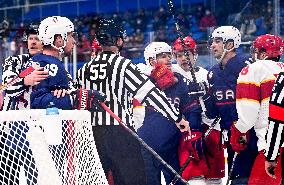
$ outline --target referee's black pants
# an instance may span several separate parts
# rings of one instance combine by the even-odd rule
[[[146,178],[144,166],[144,162],[141,153],[141,147],[138,141],[132,136],[122,127],[118,125],[117,126],[111,125],[105,126],[93,126],[94,137],[98,152],[106,177],[110,169],[112,172],[114,183],[116,185],[146,185]]]

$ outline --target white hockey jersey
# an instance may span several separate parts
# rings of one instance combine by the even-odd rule
[[[284,70],[284,63],[271,61],[272,60],[260,60],[243,68],[241,72],[237,81],[236,96],[236,104],[238,115],[238,120],[235,126],[240,132],[244,133],[253,127],[254,127],[258,141],[257,145],[258,147],[258,151],[265,149],[266,142],[265,141],[265,137],[268,126],[269,100],[272,90],[274,84],[278,74]]]
[[[196,70],[195,74],[197,82],[199,83],[201,82],[205,82],[207,86],[209,85],[208,82],[207,77],[208,71],[205,69],[201,67],[197,67]],[[193,81],[193,79],[190,71],[185,71],[177,64],[173,64],[172,67],[172,71],[180,74],[191,81]],[[209,126],[211,126],[214,120],[215,119],[209,119],[205,114],[205,112],[203,112],[202,115],[202,122],[208,125]],[[220,125],[221,124],[217,123],[214,128],[215,129],[220,131]]]

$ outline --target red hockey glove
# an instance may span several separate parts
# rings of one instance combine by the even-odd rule
[[[167,88],[171,86],[177,82],[177,79],[175,77],[173,72],[165,65],[160,64],[156,64],[154,69],[152,71],[150,76],[155,80],[158,87],[162,89],[162,90]]]
[[[82,110],[88,110],[92,112],[99,112],[105,110],[100,106],[100,102],[105,102],[106,98],[106,95],[98,91],[94,90],[78,89],[80,90],[75,91],[74,104],[73,104],[75,109]]]
[[[204,176],[208,175],[209,170],[206,161],[205,157],[199,158],[202,156],[197,156],[198,153],[203,153],[203,144],[202,133],[200,132],[193,131],[191,136],[187,135],[189,134],[184,134],[181,140],[180,141],[180,145],[178,151],[180,165],[181,167],[185,167],[183,173],[182,171],[182,176],[185,180],[189,180],[194,177]],[[190,156],[194,157],[194,159],[191,159],[187,166],[184,166],[186,161],[187,161]],[[198,148],[202,149],[200,150],[202,151],[198,152]]]
[[[202,132],[196,131],[192,131],[190,136],[188,133],[184,134],[180,140],[179,153],[179,155],[184,152],[188,152],[189,156],[191,152],[191,155],[196,159],[194,160],[199,160],[204,154],[204,146],[205,148],[204,140],[202,136]]]
[[[249,137],[249,133],[248,132],[244,133],[242,133],[235,127],[234,122],[231,127],[231,132],[230,143],[232,147],[232,148],[235,152],[239,153],[243,150],[246,149],[248,142]]]

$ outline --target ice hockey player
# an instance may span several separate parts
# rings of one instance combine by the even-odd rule
[[[126,58],[119,56],[119,51],[121,50],[125,36],[125,31],[121,24],[104,18],[100,23],[96,37],[102,48],[103,52],[99,54],[96,58],[83,66],[78,72],[78,82],[84,88],[93,89],[101,91],[107,95],[108,105],[112,111],[131,127],[133,126],[132,118],[133,98],[135,98],[144,105],[152,105],[158,111],[171,120],[174,126],[178,127],[182,131],[189,131],[189,123],[183,119],[181,115],[171,103],[167,101],[167,97],[144,75],[140,73],[136,65]],[[141,155],[139,143],[119,125],[120,124],[106,112],[93,114],[94,134],[96,143],[103,165],[106,174],[108,174],[111,169],[113,178],[115,184],[134,185],[132,184],[140,185],[145,184],[146,180],[143,160]]]
[[[232,26],[222,26],[215,29],[211,35],[210,48],[214,56],[219,63],[215,65],[209,70],[208,77],[209,86],[208,97],[204,97],[204,101],[206,106],[206,115],[211,119],[219,117],[221,118],[220,124],[222,136],[221,143],[223,146],[227,146],[229,170],[231,167],[232,161],[234,154],[234,152],[229,144],[230,128],[234,121],[238,121],[238,116],[236,108],[236,91],[237,79],[241,70],[247,65],[248,58],[238,55],[235,50],[240,46],[241,40],[241,35],[238,29]],[[257,154],[255,151],[256,143],[249,142],[249,146],[237,156],[231,178],[233,184],[238,184],[247,183],[254,160]],[[253,128],[250,133],[251,137],[256,137]]]
[[[177,171],[179,171],[179,157],[177,152],[180,140],[181,140],[180,153],[180,159],[183,164],[189,155],[186,155],[190,152],[194,153],[196,158],[191,163],[195,164],[199,163],[201,167],[197,170],[192,170],[195,168],[186,169],[182,176],[191,183],[196,182],[199,184],[203,182],[202,179],[207,171],[207,167],[205,159],[203,155],[203,143],[201,129],[201,109],[195,105],[194,99],[188,94],[189,90],[187,80],[181,75],[177,73],[173,73],[171,70],[172,49],[166,42],[152,42],[145,48],[144,55],[147,64],[153,67],[149,78],[166,94],[168,98],[185,117],[190,123],[190,127],[196,129],[191,133],[195,136],[190,139],[187,134],[182,136],[180,131],[175,127],[172,120],[168,120],[160,113],[156,112],[152,106],[145,106],[145,113],[143,122],[138,130],[138,135],[148,144],[170,165]],[[174,175],[172,174],[155,159],[149,152],[142,148],[142,152],[145,163],[147,178],[147,184],[160,184],[160,172],[162,169],[167,185],[173,180]],[[134,114],[137,108],[141,110],[141,108],[136,104],[134,108]]]
[[[29,109],[30,107],[30,103],[29,101],[31,89],[30,87],[38,83],[48,77],[48,73],[40,68],[36,68],[31,74],[25,77],[25,78],[9,87],[5,90],[5,94],[4,101],[2,109],[4,110]],[[25,30],[23,37],[23,41],[27,43],[28,51],[29,53],[15,56],[11,56],[5,59],[3,66],[3,71],[2,80],[4,84],[8,82],[13,78],[18,76],[31,57],[38,53],[42,53],[42,44],[38,38],[38,25],[32,24]]]
[[[269,120],[268,131],[266,137],[266,151],[265,155],[266,157],[265,166],[265,170],[268,175],[273,178],[278,178],[275,174],[277,175],[275,171],[274,170],[278,168],[281,164],[282,170],[282,183],[280,184],[283,184],[283,163],[284,165],[283,156],[283,152],[281,152],[281,163],[277,162],[278,161],[279,153],[280,148],[283,147],[283,127],[284,121],[283,117],[284,111],[283,107],[284,107],[283,97],[284,81],[284,72],[280,72],[273,88],[273,90],[270,98],[269,107]]]
[[[47,108],[50,102],[53,102],[56,107],[61,109],[70,110],[73,108],[73,104],[78,103],[76,98],[77,96],[70,95],[70,92],[76,91],[74,87],[70,85],[72,82],[68,73],[65,69],[63,64],[61,60],[63,56],[67,56],[71,54],[72,49],[75,43],[74,32],[74,25],[68,18],[64,17],[56,16],[46,18],[42,21],[39,27],[39,33],[38,38],[42,41],[43,45],[43,52],[32,57],[31,62],[36,63],[42,67],[43,67],[45,71],[48,71],[49,77],[45,80],[44,80],[34,87],[31,96],[31,108],[42,109]],[[96,98],[102,98],[98,92]],[[79,93],[86,93],[81,89]],[[83,101],[82,96],[78,101]],[[83,109],[87,109],[90,107],[82,108]]]
[[[281,56],[283,55],[284,43],[281,37],[268,34],[257,37],[253,43],[252,50],[252,57],[255,62],[243,68],[238,78],[236,92],[236,104],[238,115],[238,120],[231,126],[231,142],[233,150],[240,152],[245,149],[245,145],[239,144],[238,140],[241,137],[245,137],[249,143],[252,137],[247,133],[250,129],[254,128],[257,138],[257,148],[259,153],[254,163],[249,180],[249,184],[256,184],[261,181],[264,184],[281,184],[281,169],[279,164],[275,172],[276,174],[276,179],[273,179],[267,176],[263,165],[265,158],[264,154],[266,145],[265,136],[268,128],[269,102],[269,98],[272,92],[272,88],[278,74],[284,71],[284,67],[283,63],[279,62]],[[256,142],[254,138],[252,142]],[[279,156],[278,160],[281,160]]]
[[[196,42],[190,36],[184,37],[185,48],[189,55],[189,61],[185,55],[185,52],[181,42],[180,38],[176,39],[173,45],[173,54],[178,64],[172,64],[172,71],[180,74],[191,81],[191,83],[194,83],[190,69],[189,63],[190,61],[193,67],[194,67],[195,75],[197,82],[203,84],[204,91],[206,91],[208,86],[207,75],[208,75],[208,71],[202,67],[196,66],[198,56],[196,46],[197,48]],[[222,182],[221,178],[225,176],[225,164],[224,151],[222,147],[217,147],[219,146],[220,132],[220,124],[216,122],[216,124],[210,133],[205,140],[206,146],[205,155],[209,165],[209,173],[205,176],[207,184],[221,184]],[[203,110],[202,115],[203,130],[204,134],[213,123],[215,119],[208,119],[205,114],[205,110]],[[199,167],[195,166],[195,169]]]
[[[45,70],[48,71],[49,77],[33,87],[33,90],[31,94],[31,108],[36,109],[46,109],[52,101],[57,108],[65,110],[70,110],[74,108],[81,109],[86,109],[92,111],[97,111],[99,108],[99,101],[104,102],[106,96],[94,90],[78,89],[72,88],[70,78],[67,71],[66,71],[62,62],[62,57],[70,55],[73,47],[76,42],[75,39],[74,25],[67,17],[53,16],[41,21],[38,31],[38,36],[43,45],[43,52],[32,57],[31,59],[33,63],[36,63]],[[100,162],[98,162],[98,172],[94,178],[97,178],[96,184],[108,184],[104,173],[103,172]],[[61,164],[57,164],[59,169]]]

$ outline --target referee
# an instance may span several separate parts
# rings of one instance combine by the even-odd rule
[[[278,157],[280,148],[283,144],[284,140],[284,130],[283,132],[284,126],[284,72],[279,73],[279,74],[274,86],[270,101],[269,108],[269,125],[267,134],[266,139],[267,143],[266,150],[265,156],[266,155],[265,167],[266,173],[270,176],[274,178],[276,178],[276,177],[273,170],[276,168],[277,162],[276,158]],[[281,166],[282,168],[282,177],[283,179],[283,171],[284,163],[283,152],[281,152],[282,154]],[[282,184],[283,184],[283,180],[282,179]]]
[[[37,54],[42,52],[42,44],[38,38],[38,25],[31,24],[25,31],[23,36],[23,40],[27,45],[28,49],[28,53],[26,54],[11,56],[5,59],[3,66],[3,70],[2,79],[4,84],[7,83],[14,78],[17,77],[25,66],[29,64],[31,57]],[[4,101],[3,105],[2,110],[6,111],[11,110],[16,110],[29,109],[30,107],[29,102],[31,89],[30,87],[37,84],[41,81],[48,77],[48,73],[37,68],[32,73],[20,81],[8,87],[5,91]]]
[[[78,70],[77,79],[78,84],[83,88],[90,89],[94,89],[104,93],[107,97],[108,107],[126,123],[132,128],[132,110],[133,106],[132,101],[134,97],[136,99],[146,106],[151,105],[169,119],[173,119],[182,132],[189,131],[189,123],[185,121],[172,104],[169,103],[165,94],[158,90],[152,82],[144,75],[139,72],[138,68],[127,59],[118,55],[121,50],[125,36],[125,31],[121,25],[112,20],[102,19],[100,21],[96,37],[102,48],[102,52],[89,62],[85,64],[82,68]],[[146,180],[143,160],[141,156],[139,143],[126,131],[106,112],[97,112],[92,114],[94,135],[98,150],[106,176],[111,170],[114,184],[119,185],[146,185]]]

